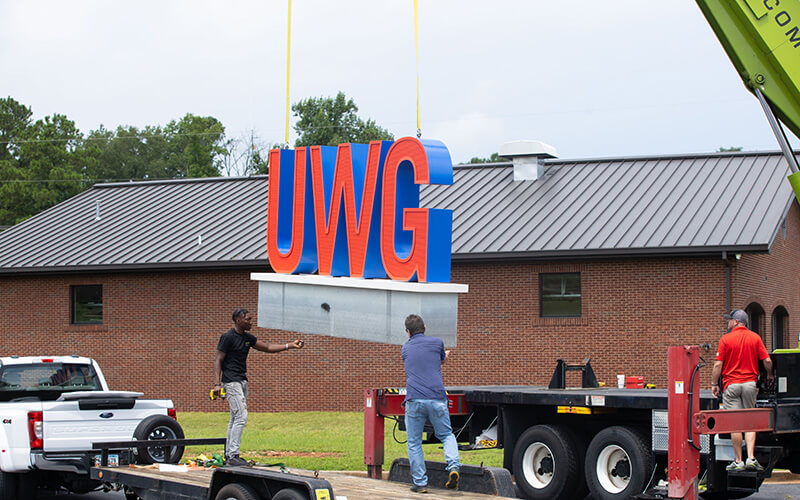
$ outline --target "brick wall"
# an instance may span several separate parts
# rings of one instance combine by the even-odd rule
[[[453,282],[470,284],[470,292],[460,297],[458,344],[443,371],[446,384],[547,384],[559,357],[573,364],[589,356],[599,380],[613,385],[617,373],[639,375],[663,388],[666,378],[666,352],[669,345],[717,341],[725,329],[725,265],[720,256],[697,258],[650,258],[548,263],[512,262],[457,263],[453,267]],[[230,312],[237,307],[257,308],[257,283],[249,280],[249,271],[201,271],[80,275],[0,277],[0,335],[3,355],[52,355],[76,353],[97,358],[112,389],[143,391],[150,398],[173,398],[179,410],[228,410],[225,403],[208,401],[208,392],[213,382],[213,359],[218,336],[232,326]],[[363,388],[405,385],[399,346],[303,334],[308,346],[303,350],[271,354],[252,352],[248,360],[252,411],[313,410],[361,410]],[[788,346],[799,329],[800,301],[796,284],[800,251],[800,213],[793,204],[785,239],[780,231],[770,254],[731,257],[734,307],[757,301],[767,312],[767,323],[774,308],[781,304],[789,311]],[[539,318],[538,274],[542,272],[581,272],[582,314],[581,318]],[[69,285],[103,284],[104,324],[100,326],[70,326]],[[299,335],[253,328],[257,337],[281,344]],[[568,384],[579,384],[579,373],[568,374]]]

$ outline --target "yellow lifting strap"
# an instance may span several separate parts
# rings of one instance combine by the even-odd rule
[[[292,1],[288,0],[287,32],[287,48],[286,71],[286,91],[285,114],[285,142],[287,148],[289,144],[289,126],[290,104],[290,58],[291,36],[291,9]]]
[[[419,74],[419,52],[418,29],[418,0],[414,0],[413,4],[414,6],[414,24],[415,40],[416,62],[416,111],[417,133],[417,138],[421,137],[420,99]]]

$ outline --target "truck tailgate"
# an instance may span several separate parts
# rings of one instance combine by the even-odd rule
[[[151,415],[160,414],[166,415],[170,402],[166,400],[139,400],[128,397],[116,397],[98,398],[96,394],[89,398],[67,401],[43,402],[43,412],[44,452],[53,452],[91,450],[91,442],[130,440],[139,422]]]

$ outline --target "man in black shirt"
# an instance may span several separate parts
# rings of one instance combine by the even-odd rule
[[[246,362],[250,348],[269,353],[275,353],[292,349],[301,349],[304,344],[302,340],[297,340],[284,344],[273,344],[260,341],[248,331],[252,328],[252,317],[246,309],[238,309],[233,312],[232,317],[235,327],[223,334],[218,343],[214,365],[215,382],[214,391],[217,395],[224,386],[230,409],[230,420],[227,433],[226,444],[226,465],[247,465],[247,462],[239,457],[239,453],[241,438],[247,419],[247,389]]]

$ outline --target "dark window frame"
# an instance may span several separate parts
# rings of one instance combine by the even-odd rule
[[[581,272],[555,272],[553,273],[539,273],[539,318],[582,318],[582,287]],[[564,315],[546,314],[544,313],[545,305],[545,295],[543,286],[545,277],[561,276],[565,276],[567,275],[576,275],[578,278],[578,289],[579,305],[577,314],[568,314]]]
[[[70,324],[75,325],[103,325],[103,284],[93,284],[91,285],[70,285]],[[82,288],[98,288],[100,298],[99,307],[99,312],[100,320],[78,321],[78,315],[76,311],[77,307],[77,292]],[[93,307],[97,307],[96,303]]]

